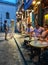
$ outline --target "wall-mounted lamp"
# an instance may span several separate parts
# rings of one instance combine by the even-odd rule
[[[34,12],[34,10],[31,11]]]
[[[37,1],[33,0],[32,4],[35,5],[37,3],[35,2]]]
[[[38,1],[37,4],[38,5],[42,2]]]
[[[36,0],[33,0],[32,4],[35,5],[36,4],[38,5],[42,2],[38,1],[36,3]]]
[[[19,14],[22,14],[22,12],[19,12]]]
[[[18,12],[15,13],[18,14]]]
[[[23,7],[22,10],[23,11],[24,11]]]

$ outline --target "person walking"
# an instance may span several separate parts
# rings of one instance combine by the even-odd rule
[[[5,36],[5,40],[7,40],[7,35],[8,29],[7,24],[7,20],[5,20],[4,23],[4,28]]]
[[[10,32],[9,36],[11,40],[14,36],[14,20],[11,20],[11,23]]]

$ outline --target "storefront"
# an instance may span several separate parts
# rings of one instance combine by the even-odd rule
[[[43,25],[48,24],[48,0],[46,0],[46,3],[45,0],[42,0],[41,4],[42,6],[42,10],[43,18],[42,16]]]
[[[48,8],[45,8],[44,11],[44,25],[47,24],[48,26]]]

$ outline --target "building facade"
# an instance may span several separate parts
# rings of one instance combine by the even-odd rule
[[[4,20],[7,20],[7,23],[10,28],[11,24],[11,20],[14,20],[14,25],[16,22],[16,12],[18,8],[16,5],[16,4],[4,2],[0,2],[0,31],[4,29],[3,28]]]

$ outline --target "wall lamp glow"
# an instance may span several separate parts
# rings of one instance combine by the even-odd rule
[[[32,2],[33,6],[36,2],[35,0]]]
[[[18,14],[18,12],[15,13]]]
[[[38,1],[37,4],[38,5],[42,2]]]

